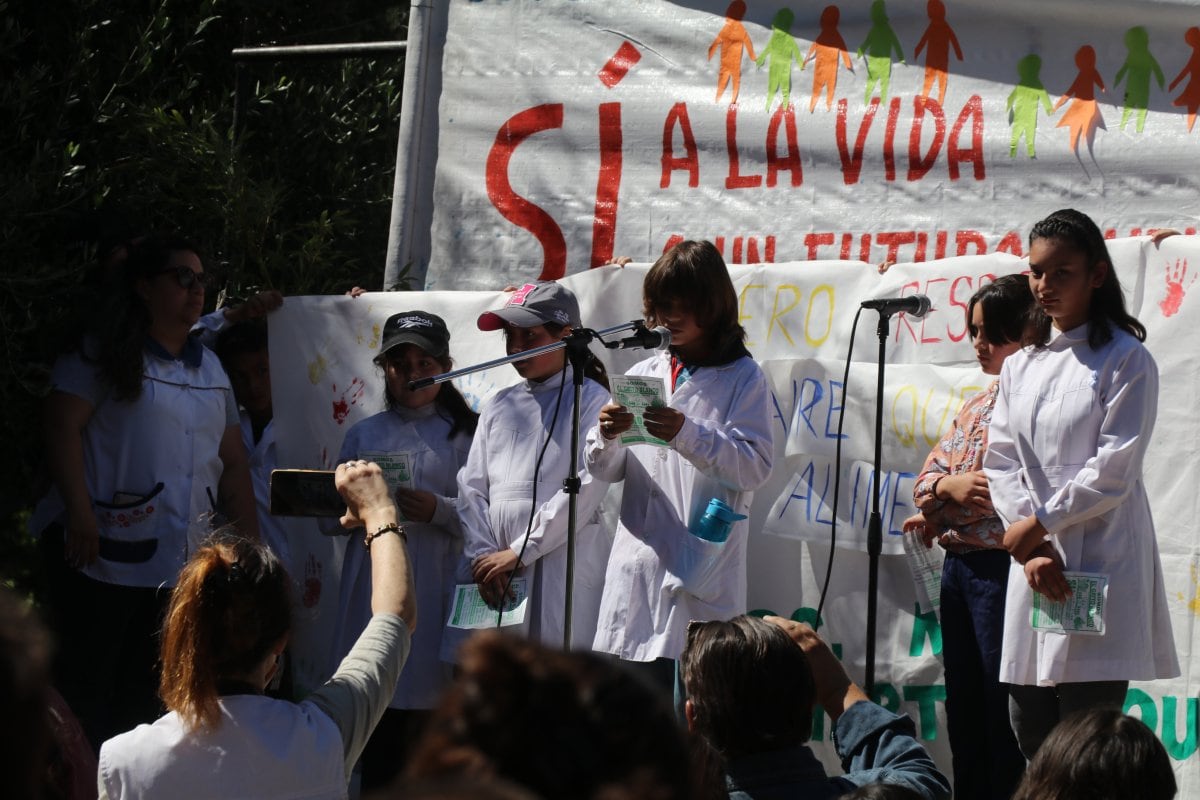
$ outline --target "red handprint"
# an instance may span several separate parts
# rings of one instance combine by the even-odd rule
[[[1167,292],[1166,296],[1159,304],[1164,316],[1169,318],[1178,312],[1187,290],[1197,280],[1197,275],[1193,273],[1191,279],[1185,286],[1188,270],[1187,260],[1177,258],[1173,268],[1168,261],[1165,277]]]
[[[355,377],[348,388],[336,399],[332,402],[333,418],[339,425],[343,424],[349,414],[350,406],[354,405],[362,398],[365,388],[365,383],[359,378]],[[332,390],[336,395],[337,391],[336,384],[332,384]]]
[[[314,608],[320,600],[322,589],[322,565],[311,553],[306,562],[302,598],[302,602],[305,608]]]

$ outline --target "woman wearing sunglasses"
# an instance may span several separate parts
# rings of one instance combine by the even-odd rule
[[[53,486],[34,513],[32,528],[40,533],[54,588],[53,609],[59,644],[58,686],[79,717],[95,747],[110,736],[158,716],[155,631],[180,569],[218,512],[248,535],[257,536],[257,521],[247,462],[229,381],[217,358],[188,333],[201,315],[209,280],[195,246],[180,238],[152,237],[133,244],[75,349],[59,358],[52,372],[52,390],[44,405],[46,454]]]

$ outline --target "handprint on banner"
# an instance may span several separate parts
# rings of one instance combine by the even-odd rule
[[[926,64],[923,89],[920,95],[929,98],[935,81],[939,86],[938,104],[943,106],[947,85],[950,47],[952,46],[958,60],[963,61],[963,54],[955,33],[946,20],[946,9],[942,0],[928,0],[927,7],[929,25],[914,50],[914,59],[920,56],[922,49],[926,49]]]
[[[340,425],[344,423],[350,412],[350,407],[357,404],[364,394],[365,384],[362,379],[355,377],[347,388],[338,397],[336,384],[331,385],[336,398],[332,402],[332,417]]]
[[[727,85],[732,84],[730,103],[737,103],[740,88],[741,66],[744,51],[752,63],[756,59],[752,42],[742,22],[746,9],[745,0],[732,0],[726,11],[726,22],[710,46],[708,53],[708,61],[720,49],[719,70],[716,99],[718,103]]]
[[[321,563],[316,559],[315,555],[310,553],[305,565],[302,599],[303,606],[310,609],[315,607],[319,602],[322,590],[322,573],[323,569]]]
[[[826,98],[826,109],[830,110],[836,88],[839,60],[843,61],[847,70],[853,72],[853,66],[845,43],[838,29],[840,11],[836,5],[828,5],[823,11],[820,17],[821,31],[806,55],[801,65],[802,71],[806,64],[815,59],[813,87],[810,102],[810,113],[814,111],[820,95],[824,91]]]
[[[1190,281],[1187,281],[1188,269],[1188,263],[1186,259],[1177,259],[1173,267],[1168,261],[1166,267],[1165,280],[1167,288],[1167,295],[1159,304],[1164,317],[1171,317],[1179,311],[1186,292],[1197,279],[1197,274],[1193,272]]]
[[[1188,83],[1181,94],[1173,101],[1173,106],[1186,107],[1188,111],[1187,120],[1188,132],[1192,131],[1200,105],[1200,27],[1193,26],[1186,31],[1184,36],[1186,43],[1192,47],[1192,53],[1184,67],[1168,87],[1168,91],[1174,91],[1176,87],[1185,77],[1189,77]]]
[[[1150,93],[1150,80],[1152,76],[1156,79],[1159,89],[1163,88],[1165,80],[1161,67],[1149,50],[1149,35],[1144,27],[1136,26],[1127,31],[1124,38],[1128,53],[1126,60],[1119,69],[1114,79],[1114,86],[1119,85],[1124,77],[1127,77],[1124,105],[1120,126],[1124,130],[1129,117],[1136,112],[1137,116],[1136,131],[1141,134],[1146,119]]]

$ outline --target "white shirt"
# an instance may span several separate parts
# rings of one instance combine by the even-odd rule
[[[190,550],[208,533],[223,465],[219,457],[220,442],[227,428],[238,423],[229,380],[215,355],[194,341],[188,346],[201,349],[199,367],[148,348],[144,354],[143,393],[134,401],[116,400],[95,366],[77,352],[61,357],[52,369],[53,389],[86,399],[95,409],[83,432],[84,472],[101,538],[101,555],[82,571],[96,580],[126,586],[151,587],[174,584]],[[63,517],[64,506],[56,488],[40,502],[33,523],[36,531]],[[115,546],[114,558],[106,558],[106,542]]]
[[[1142,478],[1142,464],[1155,422],[1158,398],[1158,370],[1149,352],[1132,336],[1114,328],[1112,341],[1095,351],[1087,343],[1087,324],[1064,333],[1056,331],[1044,349],[1026,348],[1005,360],[984,463],[994,507],[1006,526],[1035,513],[1062,556],[1067,571],[1097,572],[1109,576],[1104,635],[1094,636],[1034,632],[1030,626],[1032,595],[1021,565],[1013,563],[1009,574],[1000,680],[1007,683],[1050,686],[1065,682],[1113,680],[1149,680],[1179,675],[1154,526]]]
[[[484,407],[468,460],[458,476],[464,540],[464,563],[460,568],[460,581],[470,582],[470,564],[475,558],[507,548],[520,555],[522,566],[515,576],[529,578],[529,606],[522,631],[547,646],[562,647],[565,622],[568,498],[562,486],[568,472],[573,398],[572,371],[568,366],[565,380],[560,373],[540,383],[525,381],[498,391]],[[572,623],[572,646],[585,649],[591,646],[611,539],[601,522],[600,505],[608,485],[592,479],[583,462],[583,435],[596,423],[600,409],[608,400],[608,391],[590,378],[583,385],[581,406],[579,476],[583,484],[578,497]],[[558,405],[560,411],[534,487],[534,467]],[[536,490],[537,509],[527,544],[521,552]],[[462,636],[451,629],[446,656]]]
[[[99,760],[98,783],[101,800],[145,800],[183,798],[223,800],[282,800],[286,798],[348,798],[349,766],[353,765],[382,714],[411,644],[408,628],[398,616],[378,613],[332,679],[300,705],[258,695],[231,695],[220,698],[221,720],[215,729],[188,730],[176,711],[168,713],[151,725],[143,724],[102,744]]]
[[[668,449],[647,445],[621,446],[618,440],[608,441],[595,426],[588,434],[588,468],[598,479],[625,482],[620,519],[607,571],[594,649],[634,661],[649,661],[659,657],[677,658],[682,652],[689,620],[728,619],[745,611],[747,520],[735,522],[725,543],[708,542],[689,533],[688,524],[702,514],[712,498],[722,499],[740,514],[748,515],[754,489],[766,482],[773,464],[769,383],[754,360],[744,356],[725,365],[699,368],[669,399],[668,405],[687,417]],[[634,366],[628,374],[658,376],[671,386],[669,353],[661,353]]]
[[[419,409],[397,408],[374,415],[355,424],[345,436],[338,463],[355,459],[378,460],[380,456],[407,453],[412,470],[413,488],[432,492],[436,498],[435,514],[429,524],[404,520],[417,605],[423,621],[414,635],[413,652],[397,686],[390,708],[434,708],[442,690],[451,680],[450,668],[439,656],[457,568],[462,551],[462,537],[456,504],[458,470],[466,460],[472,438],[463,431],[448,439],[451,421],[434,403]],[[369,559],[359,537],[351,537],[343,564],[334,650],[335,660],[347,652],[370,617],[371,576]]]

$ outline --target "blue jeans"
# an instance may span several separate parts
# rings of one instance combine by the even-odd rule
[[[980,550],[958,554],[947,551],[943,568],[940,604],[946,691],[946,713],[953,768],[955,798],[1007,799],[1012,795],[1026,765],[1010,725],[1007,687],[999,682],[1004,615],[1010,557],[1005,550]]]

